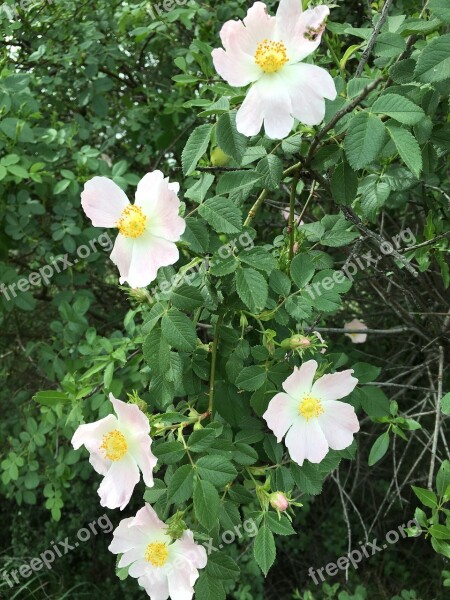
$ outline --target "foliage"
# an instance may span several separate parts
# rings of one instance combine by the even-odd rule
[[[9,286],[66,254],[73,265],[53,272],[47,283],[0,296],[2,375],[10,377],[1,393],[1,512],[9,531],[1,564],[7,571],[32,548],[48,548],[51,540],[71,534],[101,512],[96,493],[98,481],[83,453],[72,451],[69,440],[79,423],[96,421],[110,412],[107,393],[138,404],[149,415],[158,463],[154,488],[140,489],[129,513],[147,500],[165,520],[181,515],[198,540],[216,546],[195,588],[198,600],[282,598],[357,600],[379,598],[442,598],[441,572],[450,557],[448,430],[448,380],[443,380],[444,351],[448,351],[448,267],[450,41],[448,8],[444,0],[431,0],[423,10],[412,0],[395,0],[376,38],[372,38],[383,4],[343,1],[333,10],[314,62],[333,73],[339,97],[327,103],[324,123],[315,128],[299,124],[288,138],[275,142],[261,134],[248,139],[236,131],[236,112],[245,92],[221,81],[212,65],[211,50],[220,45],[218,31],[226,20],[245,17],[247,2],[187,2],[153,19],[149,2],[38,2],[25,9],[8,1],[19,13],[13,21],[0,9],[1,39],[0,106],[0,281]],[[95,175],[109,176],[132,197],[138,180],[156,167],[180,183],[187,226],[176,266],[161,268],[149,290],[121,289],[105,243],[89,247],[103,232],[90,226],[79,207],[83,183]],[[321,464],[295,464],[267,428],[261,415],[292,369],[311,357],[319,361],[319,375],[353,367],[360,384],[346,400],[356,409],[363,428],[350,449],[330,452]],[[100,539],[31,581],[22,597],[82,598],[94,590],[113,598],[142,596],[125,572],[113,577],[114,560],[104,540]],[[426,533],[419,540],[405,540],[400,562],[391,558],[376,574],[366,565],[353,575],[353,586],[312,588],[306,574],[314,558],[319,566],[347,553],[347,531],[354,530],[353,545],[370,529],[381,535],[414,517]],[[267,500],[271,491],[281,491],[303,504],[294,517],[277,514]],[[363,318],[372,331],[365,346],[354,346],[341,329],[354,317]],[[291,341],[298,333],[311,339],[309,348],[295,348]],[[425,566],[415,573],[408,561],[414,551]],[[229,545],[223,535],[237,529],[242,533]],[[85,258],[77,254],[81,245],[92,249]],[[365,63],[363,51],[374,41],[373,50]],[[244,529],[247,522],[256,523],[256,532]],[[317,328],[326,339],[323,345],[314,333]],[[287,224],[281,211],[292,210]],[[27,595],[35,584],[38,596]],[[293,570],[304,574],[294,582]]]

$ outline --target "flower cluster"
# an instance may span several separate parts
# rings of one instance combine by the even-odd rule
[[[212,56],[216,71],[232,86],[251,86],[237,116],[237,129],[246,136],[257,135],[263,124],[268,138],[282,138],[289,134],[296,118],[307,125],[316,125],[324,119],[326,99],[336,98],[336,89],[332,78],[324,69],[302,61],[319,46],[329,8],[324,5],[303,12],[300,0],[281,0],[275,17],[270,16],[265,5],[258,1],[250,8],[244,20],[226,22],[220,33],[224,48],[214,50]],[[185,230],[186,222],[180,215],[179,184],[171,183],[159,170],[145,175],[138,185],[134,205],[114,182],[104,177],[95,177],[87,182],[81,196],[82,207],[95,227],[117,228],[118,233],[111,256],[120,273],[120,283],[127,283],[134,288],[145,288],[156,278],[159,268],[177,263],[179,256],[177,244]],[[359,425],[353,406],[341,400],[352,392],[358,382],[350,370],[316,377],[318,362],[308,359],[282,383],[284,391],[273,396],[263,417],[279,443],[285,435],[285,444],[292,460],[301,466],[306,458],[313,463],[322,462],[329,449],[342,450],[350,445]],[[109,551],[120,555],[118,566],[128,568],[129,575],[135,578],[153,600],[184,600],[192,598],[199,571],[208,564],[205,548],[194,541],[194,533],[184,526],[175,533],[158,516],[153,507],[146,503],[135,516],[122,520],[116,530]],[[147,487],[152,487],[157,458],[153,454],[150,421],[137,404],[121,402],[111,394],[110,401],[115,412],[96,422],[81,425],[73,435],[72,444],[75,449],[85,446],[89,453],[92,466],[103,478],[98,490],[101,506],[122,510],[127,506],[141,477]],[[285,351],[296,351],[302,360],[305,351],[326,352],[326,345],[319,332],[313,332],[310,336],[297,334],[281,343]],[[296,503],[282,492],[267,493],[264,489],[265,503],[281,514]]]

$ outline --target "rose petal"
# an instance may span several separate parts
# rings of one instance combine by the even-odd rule
[[[95,227],[116,227],[123,211],[129,204],[128,198],[121,188],[111,180],[105,177],[94,177],[85,183],[84,189],[81,195],[81,203],[84,211]]]
[[[323,402],[324,412],[318,418],[319,424],[325,436],[330,447],[335,450],[343,450],[352,444],[353,440],[353,434],[359,431],[360,427],[358,419],[354,409],[351,405],[344,402],[336,401]]]
[[[272,430],[276,437],[279,443],[288,430],[292,425],[298,415],[298,408],[299,402],[295,401],[292,397],[282,392],[275,395],[271,400],[266,411],[263,415],[263,417],[267,423],[268,427]]]
[[[308,421],[299,417],[288,432],[285,439],[285,443],[290,455],[291,459],[301,466],[306,458],[313,463],[320,463],[326,455],[329,449],[327,441],[317,419],[314,418]]]
[[[318,363],[314,360],[310,360],[302,364],[300,368],[295,367],[293,372],[282,384],[284,391],[299,403],[302,397],[310,392],[315,374],[318,366]]]
[[[314,384],[311,391],[311,395],[323,401],[328,401],[337,400],[345,397],[353,391],[358,382],[356,378],[352,376],[353,369],[343,371],[325,375],[318,379]]]
[[[112,463],[108,472],[105,476],[97,492],[101,498],[100,505],[111,509],[120,508],[121,511],[126,507],[132,495],[134,488],[140,479],[140,475],[138,467],[136,463],[128,453],[121,460]]]
[[[109,399],[112,404],[118,418],[119,424],[122,425],[134,434],[148,434],[150,431],[150,424],[147,416],[141,411],[137,405],[124,402],[114,397],[112,393],[109,394]]]

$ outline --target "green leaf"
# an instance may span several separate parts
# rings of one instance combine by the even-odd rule
[[[252,268],[239,268],[236,273],[236,286],[237,292],[240,298],[252,313],[259,313],[264,310],[268,296],[268,285],[265,279],[262,275]]]
[[[315,266],[312,259],[308,255],[304,254],[299,255],[295,256],[291,263],[290,272],[292,279],[299,289],[301,289],[305,287],[313,277],[315,270]]]
[[[190,451],[194,452],[202,452],[209,448],[213,442],[216,437],[216,431],[211,428],[203,428],[205,429],[196,430],[189,436],[187,444]]]
[[[436,479],[436,486],[438,494],[442,498],[445,494],[447,489],[450,484],[450,463],[448,460],[444,460],[439,469]]]
[[[371,112],[390,116],[401,123],[409,125],[413,125],[417,123],[425,117],[425,113],[421,108],[406,97],[395,94],[388,93],[378,98],[371,107]]]
[[[385,432],[378,437],[375,441],[371,449],[369,454],[368,465],[372,466],[378,462],[386,453],[389,447],[390,439],[389,432]]]
[[[291,473],[294,480],[300,491],[312,495],[316,495],[321,492],[323,483],[323,477],[319,466],[306,461],[301,467],[294,463],[291,466]]]
[[[296,533],[287,517],[280,515],[280,516],[273,512],[266,512],[264,518],[265,524],[270,528],[272,532],[278,535],[286,536],[293,535]]]
[[[216,455],[209,456],[204,456],[197,461],[197,467],[199,475],[201,478],[210,482],[214,485],[218,487],[224,486],[235,478],[237,474],[236,470],[232,463],[223,457]]]
[[[371,364],[362,362],[357,362],[352,367],[354,371],[353,376],[358,379],[359,384],[364,383],[372,382],[377,379],[382,369]]]
[[[254,555],[257,562],[266,577],[275,560],[276,554],[276,548],[273,534],[267,525],[263,525],[259,530],[254,542]]]
[[[401,158],[414,175],[419,178],[423,165],[420,147],[414,136],[406,129],[392,125],[388,125],[387,128],[392,139]]]
[[[222,580],[236,580],[240,573],[240,569],[234,560],[229,556],[221,552],[214,552],[209,556],[206,570],[213,577]]]
[[[352,168],[356,170],[364,168],[376,159],[383,146],[385,138],[385,126],[379,118],[366,112],[360,112],[351,120],[344,144],[344,148],[349,162]]]
[[[240,372],[235,382],[236,386],[247,391],[254,391],[260,388],[266,381],[267,373],[263,366],[251,365],[253,366],[244,367]]]
[[[37,393],[33,396],[33,400],[44,406],[53,407],[61,403],[71,402],[70,401],[65,392],[60,392],[52,390],[47,391],[41,391]]]
[[[427,7],[437,18],[446,23],[450,23],[450,5],[448,0],[429,0]]]
[[[190,245],[193,251],[200,254],[208,252],[209,242],[209,233],[205,223],[201,220],[200,220],[191,217],[186,219],[186,228],[182,239]]]
[[[337,166],[333,173],[331,180],[331,189],[333,197],[337,203],[350,206],[356,197],[358,188],[358,178],[355,172],[345,160]]]
[[[191,134],[182,153],[182,159],[183,175],[190,175],[195,169],[199,161],[206,152],[208,148],[213,128],[212,124],[205,124],[196,128]]]
[[[190,464],[184,465],[177,469],[171,479],[168,486],[167,499],[168,503],[174,503],[178,504],[183,502],[192,497],[193,489],[194,472],[191,465]]]
[[[196,600],[226,600],[226,595],[221,580],[218,579],[205,571],[202,571],[195,587],[195,596]]]
[[[199,289],[186,283],[179,286],[174,289],[171,294],[170,299],[174,306],[179,309],[185,311],[191,311],[203,305],[204,301],[203,297]]]
[[[256,170],[261,176],[263,178],[262,183],[263,187],[273,190],[277,188],[282,178],[283,170],[283,164],[281,159],[272,154],[270,154],[259,161]]]
[[[432,536],[433,537],[437,539],[450,539],[450,528],[440,524],[435,524],[437,525],[432,525],[429,530],[429,532]]]
[[[432,39],[419,54],[415,71],[415,75],[421,82],[428,83],[438,82],[450,78],[450,34],[446,34]]]
[[[174,464],[181,461],[185,453],[184,447],[180,442],[176,441],[168,441],[160,444],[156,444],[151,448],[154,454],[162,464]]]
[[[219,196],[216,196],[207,200],[199,207],[198,212],[218,233],[227,233],[231,234],[240,232],[242,228],[242,215],[239,208],[229,200]]]
[[[412,489],[416,495],[423,505],[432,508],[437,508],[437,498],[435,494],[430,490],[423,488],[412,486]]]
[[[406,42],[402,36],[397,33],[387,32],[381,34],[378,38],[375,47],[374,52],[376,56],[380,56],[386,58],[394,58],[399,56],[406,48]]]
[[[447,415],[449,415],[450,413],[450,391],[449,393],[445,394],[441,400],[440,403],[442,412]]]
[[[277,268],[277,260],[268,251],[261,247],[255,247],[242,251],[239,255],[240,262],[244,263],[256,269],[264,271],[269,274]]]
[[[215,487],[207,481],[197,480],[195,486],[193,499],[195,515],[200,523],[207,531],[211,531],[217,523],[219,512],[220,500],[219,495]]]
[[[240,163],[247,147],[248,140],[246,136],[238,133],[236,126],[236,111],[223,114],[219,117],[216,128],[217,143],[224,152],[231,157],[238,163]]]
[[[238,171],[226,173],[220,178],[216,191],[218,195],[233,193],[244,191],[250,191],[257,182],[261,179],[261,175],[251,170],[245,170],[243,171]]]
[[[162,333],[166,341],[174,348],[181,351],[194,351],[197,343],[197,337],[195,328],[191,320],[183,313],[176,309],[171,309],[163,316],[161,325]]]

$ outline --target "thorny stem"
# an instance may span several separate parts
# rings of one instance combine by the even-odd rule
[[[218,342],[219,341],[220,329],[223,319],[223,315],[218,317],[215,331],[212,350],[211,368],[210,375],[210,385],[209,396],[208,413],[212,415],[213,409],[214,398],[215,376]]]
[[[295,206],[296,190],[299,178],[297,174],[293,179],[291,184],[290,203],[290,210],[289,215],[288,226],[287,230],[289,235],[289,261],[291,261],[293,257],[294,242],[295,238],[295,229],[294,224]]]

